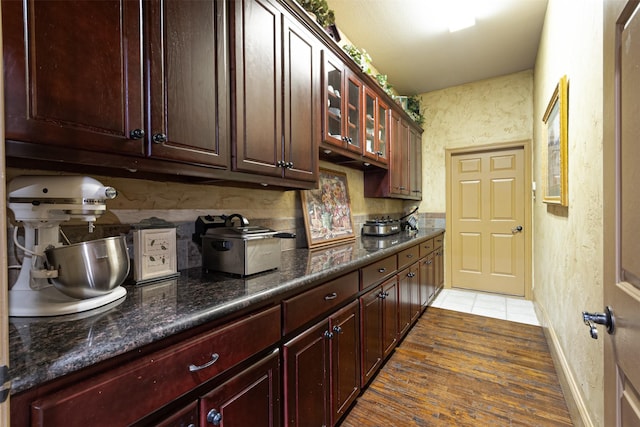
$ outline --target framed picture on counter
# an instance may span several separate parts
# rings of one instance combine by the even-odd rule
[[[314,248],[341,243],[351,240],[355,240],[355,235],[350,204],[347,177],[345,173],[323,169],[319,169],[319,188],[315,190],[301,190],[301,198],[305,224],[306,235],[309,248]]]

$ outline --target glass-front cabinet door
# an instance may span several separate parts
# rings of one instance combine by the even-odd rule
[[[377,107],[377,95],[367,88],[365,90],[365,118],[364,122],[365,128],[365,139],[364,154],[368,157],[377,158],[376,137],[375,137],[377,125],[376,123]]]
[[[347,79],[347,98],[346,107],[347,115],[346,130],[345,134],[347,138],[346,141],[346,148],[352,151],[362,153],[362,129],[361,122],[363,85],[355,76],[349,75]]]
[[[365,137],[364,150],[363,154],[367,157],[386,164],[388,163],[388,144],[389,122],[388,115],[389,107],[378,97],[376,93],[368,88],[365,91],[364,111]]]
[[[323,52],[324,59],[323,63],[324,69],[324,83],[323,81],[325,95],[324,124],[324,140],[329,143],[342,147],[345,143],[345,136],[343,133],[343,103],[342,99],[343,91],[343,66],[341,62]]]
[[[362,154],[363,129],[361,121],[363,92],[364,88],[362,82],[338,59],[323,50],[323,68],[324,113],[323,117],[324,142]]]
[[[389,127],[389,106],[378,98],[377,109],[378,107],[377,122],[377,132],[376,136],[377,146],[377,152],[378,160],[384,163],[388,163],[388,149]]]

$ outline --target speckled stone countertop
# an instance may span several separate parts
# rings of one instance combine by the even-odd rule
[[[440,233],[443,229],[428,229],[410,233],[405,232],[382,238],[364,237],[354,242],[319,250],[297,249],[282,252],[281,266],[278,270],[258,274],[242,279],[218,273],[207,273],[199,267],[181,271],[179,278],[143,286],[126,286],[127,296],[106,307],[92,310],[83,314],[43,318],[10,318],[9,326],[11,393],[15,394],[45,382],[203,324],[230,316],[235,312],[264,304],[306,288],[368,264]]]

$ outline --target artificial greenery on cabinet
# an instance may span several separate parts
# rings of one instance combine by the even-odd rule
[[[331,26],[335,23],[335,14],[333,10],[328,8],[328,4],[326,0],[297,0],[300,5],[309,13],[315,16],[316,22],[324,28]]]

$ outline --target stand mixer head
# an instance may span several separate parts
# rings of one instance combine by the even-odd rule
[[[88,222],[89,232],[94,230],[94,223],[106,210],[106,200],[115,198],[117,193],[114,188],[105,186],[93,178],[80,176],[19,176],[10,181],[8,185],[8,207],[13,211],[16,221],[24,224],[25,234],[25,243],[22,247],[17,241],[17,227],[14,234],[15,245],[25,251],[19,276],[10,293],[10,315],[21,315],[38,316],[40,312],[47,311],[40,308],[22,307],[33,303],[32,298],[41,299],[43,296],[35,296],[45,289],[57,298],[56,291],[51,286],[48,279],[57,277],[59,271],[46,268],[45,250],[63,245],[60,241],[60,224],[65,221],[78,220]],[[80,310],[67,308],[63,314]],[[24,295],[28,302],[17,302]]]

